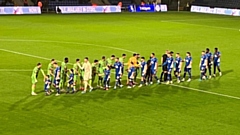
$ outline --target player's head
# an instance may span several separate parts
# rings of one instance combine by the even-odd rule
[[[137,54],[137,58],[140,58],[140,54],[137,53],[136,56]]]
[[[77,57],[76,62],[79,63],[80,61],[79,57],[78,59]]]
[[[215,48],[215,52],[218,52],[218,48]]]
[[[107,58],[104,56],[102,56],[102,60],[105,60]]]
[[[206,48],[206,53],[210,52],[210,49],[208,48]]]
[[[68,57],[65,57],[64,60],[65,63],[68,63],[69,60]]]
[[[58,63],[56,62],[54,62],[53,65],[55,68],[58,67]]]
[[[173,51],[169,51],[171,52],[169,53],[171,57],[173,56],[174,52]]]
[[[171,53],[167,53],[167,56],[170,57],[171,57]]]
[[[169,50],[167,50],[166,49],[165,54],[168,54],[169,52]]]
[[[190,57],[188,56],[191,56],[191,53],[189,52],[187,52],[186,55],[186,56]]]
[[[51,59],[51,60],[52,65],[55,61],[55,59]]]
[[[136,57],[137,54],[135,53],[133,53],[133,57]]]
[[[48,75],[46,75],[47,80],[50,76]]]
[[[151,55],[151,58],[155,57],[155,53],[151,53],[150,57]]]
[[[176,53],[176,57],[180,57],[180,53]]]
[[[107,70],[111,69],[111,67],[112,66],[108,65],[106,67]]]
[[[41,68],[42,64],[41,63],[37,63],[37,67],[40,68]]]
[[[141,57],[141,61],[144,61],[145,59],[145,57]]]
[[[122,57],[125,58],[126,58],[126,54],[122,54]]]
[[[84,60],[84,62],[88,62],[88,57],[85,57]]]
[[[119,60],[118,56],[116,59],[115,57],[115,61],[118,62]]]
[[[205,51],[202,51],[202,55],[205,55]]]
[[[94,60],[94,63],[97,64],[98,64],[98,60]]]
[[[73,73],[75,71],[72,69],[70,69],[70,73]]]
[[[111,55],[111,59],[114,60],[115,59],[115,55]]]

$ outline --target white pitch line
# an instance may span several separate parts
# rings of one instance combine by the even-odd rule
[[[160,22],[167,23],[174,23],[187,25],[200,26],[212,28],[219,29],[231,30],[238,31],[240,30],[236,28],[219,27],[217,26],[211,26],[205,25],[195,24],[182,22],[172,21],[162,21]]]
[[[135,52],[128,50],[116,47],[111,47],[103,45],[92,44],[86,43],[72,42],[62,41],[46,40],[30,40],[14,39],[0,39],[0,41],[15,42],[36,42],[49,43],[53,43],[68,44],[73,44],[77,45],[76,44],[80,45],[89,46],[93,46],[105,48],[119,50],[132,53],[136,53]]]
[[[214,95],[225,97],[236,99],[240,100],[240,97],[237,97],[223,94],[219,93],[212,92],[198,89],[194,88],[187,87],[179,85],[171,84],[169,84],[176,87],[183,88],[191,90],[200,92]]]
[[[30,69],[0,69],[0,72],[29,72],[33,70]]]
[[[230,98],[240,100],[240,97],[232,96],[224,94],[213,92],[211,92],[199,89],[187,87],[178,85],[171,84],[171,86],[182,88],[184,88],[190,90],[199,92],[204,93],[210,94],[212,95],[216,95],[218,96]],[[0,49],[2,51],[8,52],[10,53],[22,55],[30,57],[42,59],[46,60],[50,60],[51,59],[39,56],[29,54],[13,51],[4,49]],[[31,41],[35,42],[38,40],[30,40],[31,43]],[[133,52],[134,51],[126,50],[129,52]],[[74,42],[69,42],[70,43],[72,44]],[[68,42],[64,42],[64,43],[68,43]],[[122,49],[120,50],[124,50],[126,49]],[[29,40],[24,40],[27,41]],[[59,40],[58,42],[60,42]]]

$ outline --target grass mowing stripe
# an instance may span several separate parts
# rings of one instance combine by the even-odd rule
[[[171,84],[171,85],[176,87],[188,89],[194,91],[196,91],[209,94],[213,95],[217,95],[218,96],[230,98],[240,100],[240,97],[233,96],[219,93],[213,92],[211,92],[207,91],[194,88],[187,87],[178,85]],[[43,59],[49,60],[51,59],[42,57],[29,54],[27,54],[19,52],[8,50],[4,49],[0,49],[2,51],[3,51],[16,54],[22,55],[30,57],[38,58]]]

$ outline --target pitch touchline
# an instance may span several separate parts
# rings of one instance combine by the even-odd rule
[[[238,31],[240,30],[236,28],[219,27],[215,26],[211,26],[196,24],[182,22],[172,21],[162,21],[160,22],[168,23],[172,23],[183,24],[187,25],[200,26],[212,28],[220,29],[224,29]]]
[[[76,44],[74,45],[79,44],[77,45],[92,46],[101,47],[111,49],[119,50],[128,52],[132,53],[136,53],[135,52],[128,50],[116,47],[111,47],[103,45],[92,44],[86,43],[72,42],[62,41],[46,40],[29,40],[13,39],[0,39],[0,41],[15,42],[35,42],[50,43],[54,43],[69,44]]]
[[[33,70],[30,69],[0,69],[0,72],[29,72]]]
[[[207,91],[194,88],[187,87],[179,85],[171,84],[171,86],[173,86],[181,88],[188,89],[194,91],[196,91],[209,94],[220,96],[229,98],[236,99],[240,100],[240,97],[237,97],[224,94],[212,92]],[[0,49],[2,51],[8,52],[10,53],[17,54],[30,57],[42,59],[46,60],[50,60],[51,59],[39,56],[29,54],[18,52],[5,49]],[[23,41],[35,42],[40,41],[41,43],[41,40],[20,40]],[[75,42],[61,42],[63,43],[68,44],[72,44]],[[127,52],[132,52],[134,51],[126,50]],[[49,42],[47,41],[43,40],[43,42]],[[119,49],[121,50],[125,50],[126,49]],[[117,50],[120,50],[116,48],[114,48]],[[106,45],[105,48],[108,48]],[[14,41],[14,40],[10,40],[10,41]],[[92,44],[88,44],[89,46]],[[17,40],[15,40],[15,41],[19,41]],[[100,44],[99,47],[101,47]],[[56,41],[59,42],[61,41]],[[1,38],[0,40],[1,42]],[[50,42],[52,41],[48,41]],[[54,42],[53,40],[52,42]],[[80,44],[79,42],[78,44]],[[96,46],[95,44],[94,46]],[[112,47],[111,49],[113,49]]]

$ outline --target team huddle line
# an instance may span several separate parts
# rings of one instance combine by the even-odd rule
[[[91,64],[87,56],[82,63],[79,58],[75,60],[77,61],[73,64],[73,68],[69,69],[67,67],[69,60],[66,56],[60,66],[58,64],[56,60],[52,59],[48,66],[46,75],[41,68],[43,64],[39,63],[33,70],[31,78],[32,80],[32,90],[31,95],[37,95],[35,92],[39,70],[43,74],[45,83],[44,88],[46,95],[50,95],[50,94],[55,91],[50,88],[56,88],[56,96],[60,95],[61,90],[67,89],[66,93],[73,93],[77,92],[77,88],[78,84],[82,94],[86,93],[88,88],[90,93],[93,89],[92,85],[97,77],[97,88],[109,90],[110,86],[110,74],[112,69],[116,70],[115,71],[115,82],[114,89],[123,87],[122,81],[122,77],[126,71],[127,77],[127,88],[133,88],[138,84],[136,78],[140,72],[141,79],[140,83],[138,87],[145,85],[153,84],[153,79],[155,79],[158,84],[162,83],[169,84],[173,84],[172,77],[172,71],[174,71],[174,75],[177,79],[177,83],[185,81],[186,76],[188,73],[188,78],[187,82],[191,82],[192,75],[191,73],[193,60],[190,52],[186,52],[186,56],[183,60],[178,52],[176,53],[174,59],[174,52],[166,50],[165,54],[161,58],[161,64],[158,64],[158,59],[156,58],[154,53],[150,53],[150,57],[148,60],[144,57],[142,57],[138,54],[134,53],[132,57],[130,57],[127,63],[124,62],[126,58],[126,54],[122,54],[122,57],[119,58],[114,55],[107,59],[103,55],[101,60],[96,60]],[[212,64],[214,69],[213,74],[214,78],[216,75],[216,69],[218,69],[220,77],[222,74],[220,68],[220,58],[221,54],[216,47],[213,55],[207,47],[206,51],[202,51],[199,65],[200,71],[200,81],[207,79],[212,77]],[[158,70],[158,67],[162,67],[162,71],[159,79],[156,74]],[[183,64],[184,62],[185,64],[183,69],[184,73],[181,79],[181,75]],[[210,73],[207,77],[207,70]]]

